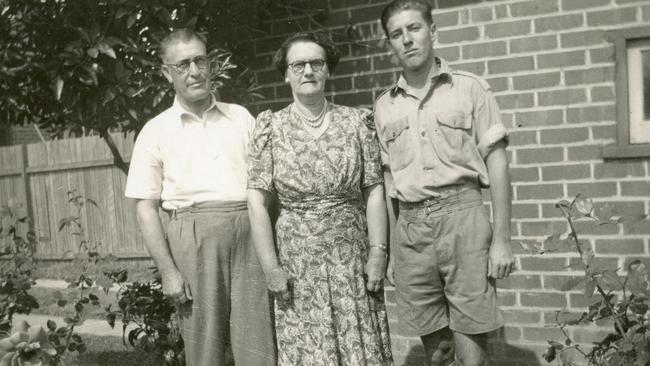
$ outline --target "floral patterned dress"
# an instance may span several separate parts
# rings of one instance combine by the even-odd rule
[[[314,138],[292,114],[289,107],[274,113],[267,111],[260,114],[251,140],[248,187],[266,190],[277,194],[281,205],[280,215],[276,224],[276,235],[280,264],[291,277],[291,297],[289,301],[275,300],[275,314],[279,365],[392,365],[388,327],[382,292],[370,293],[365,289],[364,268],[368,253],[367,224],[362,199],[361,188],[382,183],[380,156],[370,112],[343,106],[331,105],[329,125],[320,137]]]

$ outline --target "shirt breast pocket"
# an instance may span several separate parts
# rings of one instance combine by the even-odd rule
[[[395,171],[403,169],[409,165],[414,159],[414,152],[412,144],[409,137],[409,130],[408,119],[405,117],[387,124],[383,132],[382,137],[387,147],[389,153],[391,170]]]
[[[465,155],[464,150],[466,149],[472,133],[472,115],[464,111],[446,111],[448,112],[438,113],[437,120],[441,134],[446,144],[443,154],[449,156],[452,160],[456,160]]]

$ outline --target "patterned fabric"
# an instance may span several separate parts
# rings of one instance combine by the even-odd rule
[[[275,113],[266,111],[259,115],[253,136],[249,164],[249,187],[276,192],[281,204],[280,215],[276,224],[277,242],[281,266],[291,275],[291,299],[287,302],[276,299],[275,310],[279,365],[392,365],[388,327],[382,292],[371,294],[365,288],[364,267],[368,254],[367,224],[362,201],[361,188],[383,183],[379,150],[370,112],[342,106],[332,105],[329,125],[320,137],[314,138],[290,112],[288,107]]]

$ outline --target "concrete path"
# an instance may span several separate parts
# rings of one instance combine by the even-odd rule
[[[117,319],[115,328],[111,329],[106,320],[92,319],[87,319],[79,326],[75,326],[74,332],[82,334],[101,336],[111,336],[122,337],[122,323]],[[15,324],[20,320],[25,320],[30,325],[40,325],[47,330],[47,321],[50,320],[56,321],[57,327],[67,326],[66,325],[62,318],[37,314],[28,315],[18,314],[14,316],[13,323]],[[129,331],[135,327],[132,323],[127,328],[127,336]]]

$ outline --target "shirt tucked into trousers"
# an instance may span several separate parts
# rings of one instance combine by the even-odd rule
[[[184,339],[187,366],[227,365],[227,345],[232,345],[232,351],[236,365],[254,366],[258,365],[271,366],[275,364],[270,307],[264,276],[252,244],[246,202],[209,202],[194,207],[172,211],[167,235],[172,255],[177,266],[192,288],[193,300],[179,306],[180,330]]]

